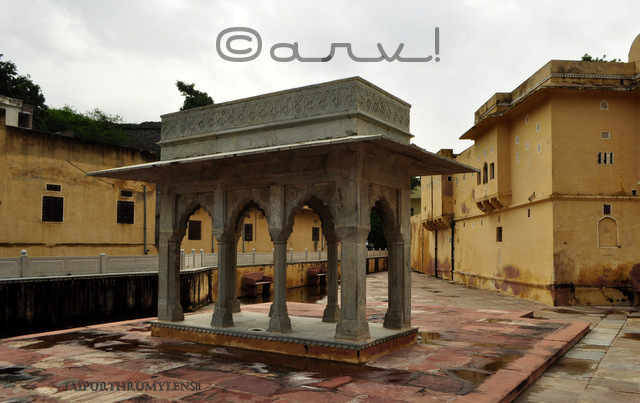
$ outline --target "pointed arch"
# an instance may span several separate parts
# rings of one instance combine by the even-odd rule
[[[268,222],[271,217],[270,204],[269,205],[270,196],[268,187],[251,189],[231,190],[226,192],[226,214],[224,234],[230,237],[235,241],[239,240],[240,232],[240,223],[252,208],[256,208],[266,217]]]
[[[213,206],[214,202],[212,193],[207,193],[203,194],[178,195],[176,201],[174,230],[171,238],[172,242],[176,242],[180,244],[186,233],[188,220],[196,211],[202,208],[208,213],[209,217],[213,220]]]
[[[397,210],[398,200],[397,189],[390,188],[376,185],[372,185],[370,191],[370,200],[369,209],[378,213],[382,221],[383,228],[383,232],[387,242],[401,241],[401,233],[399,229],[399,226]]]
[[[306,194],[287,204],[287,208],[285,218],[285,228],[289,234],[293,231],[293,228],[295,217],[298,213],[305,205],[308,206],[320,217],[322,232],[328,243],[334,243],[338,241],[335,229],[335,225],[334,216],[331,208],[327,203],[312,192]]]

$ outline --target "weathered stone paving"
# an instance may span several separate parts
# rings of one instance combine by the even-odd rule
[[[245,351],[150,337],[146,319],[0,340],[0,400],[32,401],[81,400],[120,401],[163,400],[271,401],[508,401],[540,374],[538,369],[559,356],[579,325],[566,322],[590,322],[593,329],[517,398],[517,402],[639,401],[640,315],[631,308],[622,309],[606,307],[551,307],[412,273],[412,323],[420,329],[421,343],[359,366]],[[367,276],[367,316],[369,321],[382,321],[386,308],[387,272]],[[322,315],[323,300],[316,304],[288,303],[290,314]],[[243,309],[257,311],[264,308],[259,305],[244,305]]]

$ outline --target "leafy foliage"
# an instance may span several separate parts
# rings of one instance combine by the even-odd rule
[[[48,130],[52,132],[58,132],[73,131],[74,137],[82,139],[119,145],[125,144],[129,139],[128,133],[117,125],[123,122],[123,118],[118,115],[109,115],[98,109],[93,110],[84,114],[76,111],[70,105],[65,105],[62,109],[50,108],[45,119],[45,125]]]
[[[421,183],[421,177],[417,176],[418,177],[412,177],[411,180],[411,191],[413,192],[416,188],[420,187]]]
[[[603,62],[621,62],[621,59],[617,58],[619,59],[606,60],[606,54],[602,56],[602,58],[595,57],[595,58],[590,55],[586,53],[582,56],[582,61],[586,61]]]
[[[175,83],[182,96],[186,97],[185,98],[183,105],[180,110],[185,110],[198,107],[215,104],[214,103],[213,99],[206,93],[195,89],[195,83],[187,84],[179,80]]]
[[[34,105],[33,128],[40,131],[54,132],[63,132],[72,131],[75,137],[87,140],[120,145],[125,144],[128,140],[128,134],[117,125],[124,121],[120,116],[107,114],[98,109],[93,110],[84,114],[76,111],[70,106],[66,105],[62,108],[50,108],[45,105],[45,98],[39,86],[32,81],[29,75],[19,75],[16,65],[12,62],[0,60],[0,95],[22,100],[25,104]],[[0,59],[4,55],[0,54]]]
[[[34,83],[29,75],[19,75],[16,65],[10,61],[4,61],[0,60],[0,95],[21,100],[26,104],[34,106],[33,127],[38,130],[43,130],[43,120],[48,107],[44,104],[45,98],[41,91],[40,86]],[[0,59],[4,56],[0,53]]]
[[[367,238],[367,242],[368,248],[383,249],[387,248],[387,241],[384,235],[382,218],[378,212],[374,209],[371,213],[370,217],[371,223],[371,228]]]

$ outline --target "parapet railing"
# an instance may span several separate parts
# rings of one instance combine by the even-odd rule
[[[52,257],[30,257],[24,249],[18,258],[0,258],[0,279],[11,278],[37,277],[111,274],[145,272],[158,272],[159,255],[109,256],[103,253],[98,256]],[[189,254],[181,249],[180,258],[180,270],[191,270],[206,267],[217,267],[218,259],[217,253],[205,253],[202,249],[197,253],[193,248]],[[273,252],[258,252],[254,250],[250,252],[237,254],[237,266],[266,265],[273,264]],[[287,263],[293,263],[313,261],[327,261],[326,251],[309,251],[295,252],[291,248],[287,255]],[[380,257],[387,256],[387,249],[381,250],[368,250],[368,257]]]

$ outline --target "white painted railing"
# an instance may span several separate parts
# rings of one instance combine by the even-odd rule
[[[158,255],[108,256],[104,253],[97,256],[67,257],[29,257],[24,249],[18,258],[0,258],[0,278],[40,277],[74,275],[127,273],[138,272],[158,272]],[[199,253],[192,249],[190,253],[185,253],[182,249],[180,255],[180,264],[181,270],[205,267],[216,267],[218,260],[217,253],[205,253],[201,249]],[[257,252],[255,250],[249,253],[237,253],[237,266],[262,265],[273,264],[273,252]],[[295,252],[291,249],[287,254],[287,261],[291,263],[311,261],[325,261],[327,257],[326,251],[309,251]],[[368,250],[368,257],[378,257],[387,256],[387,250]]]

